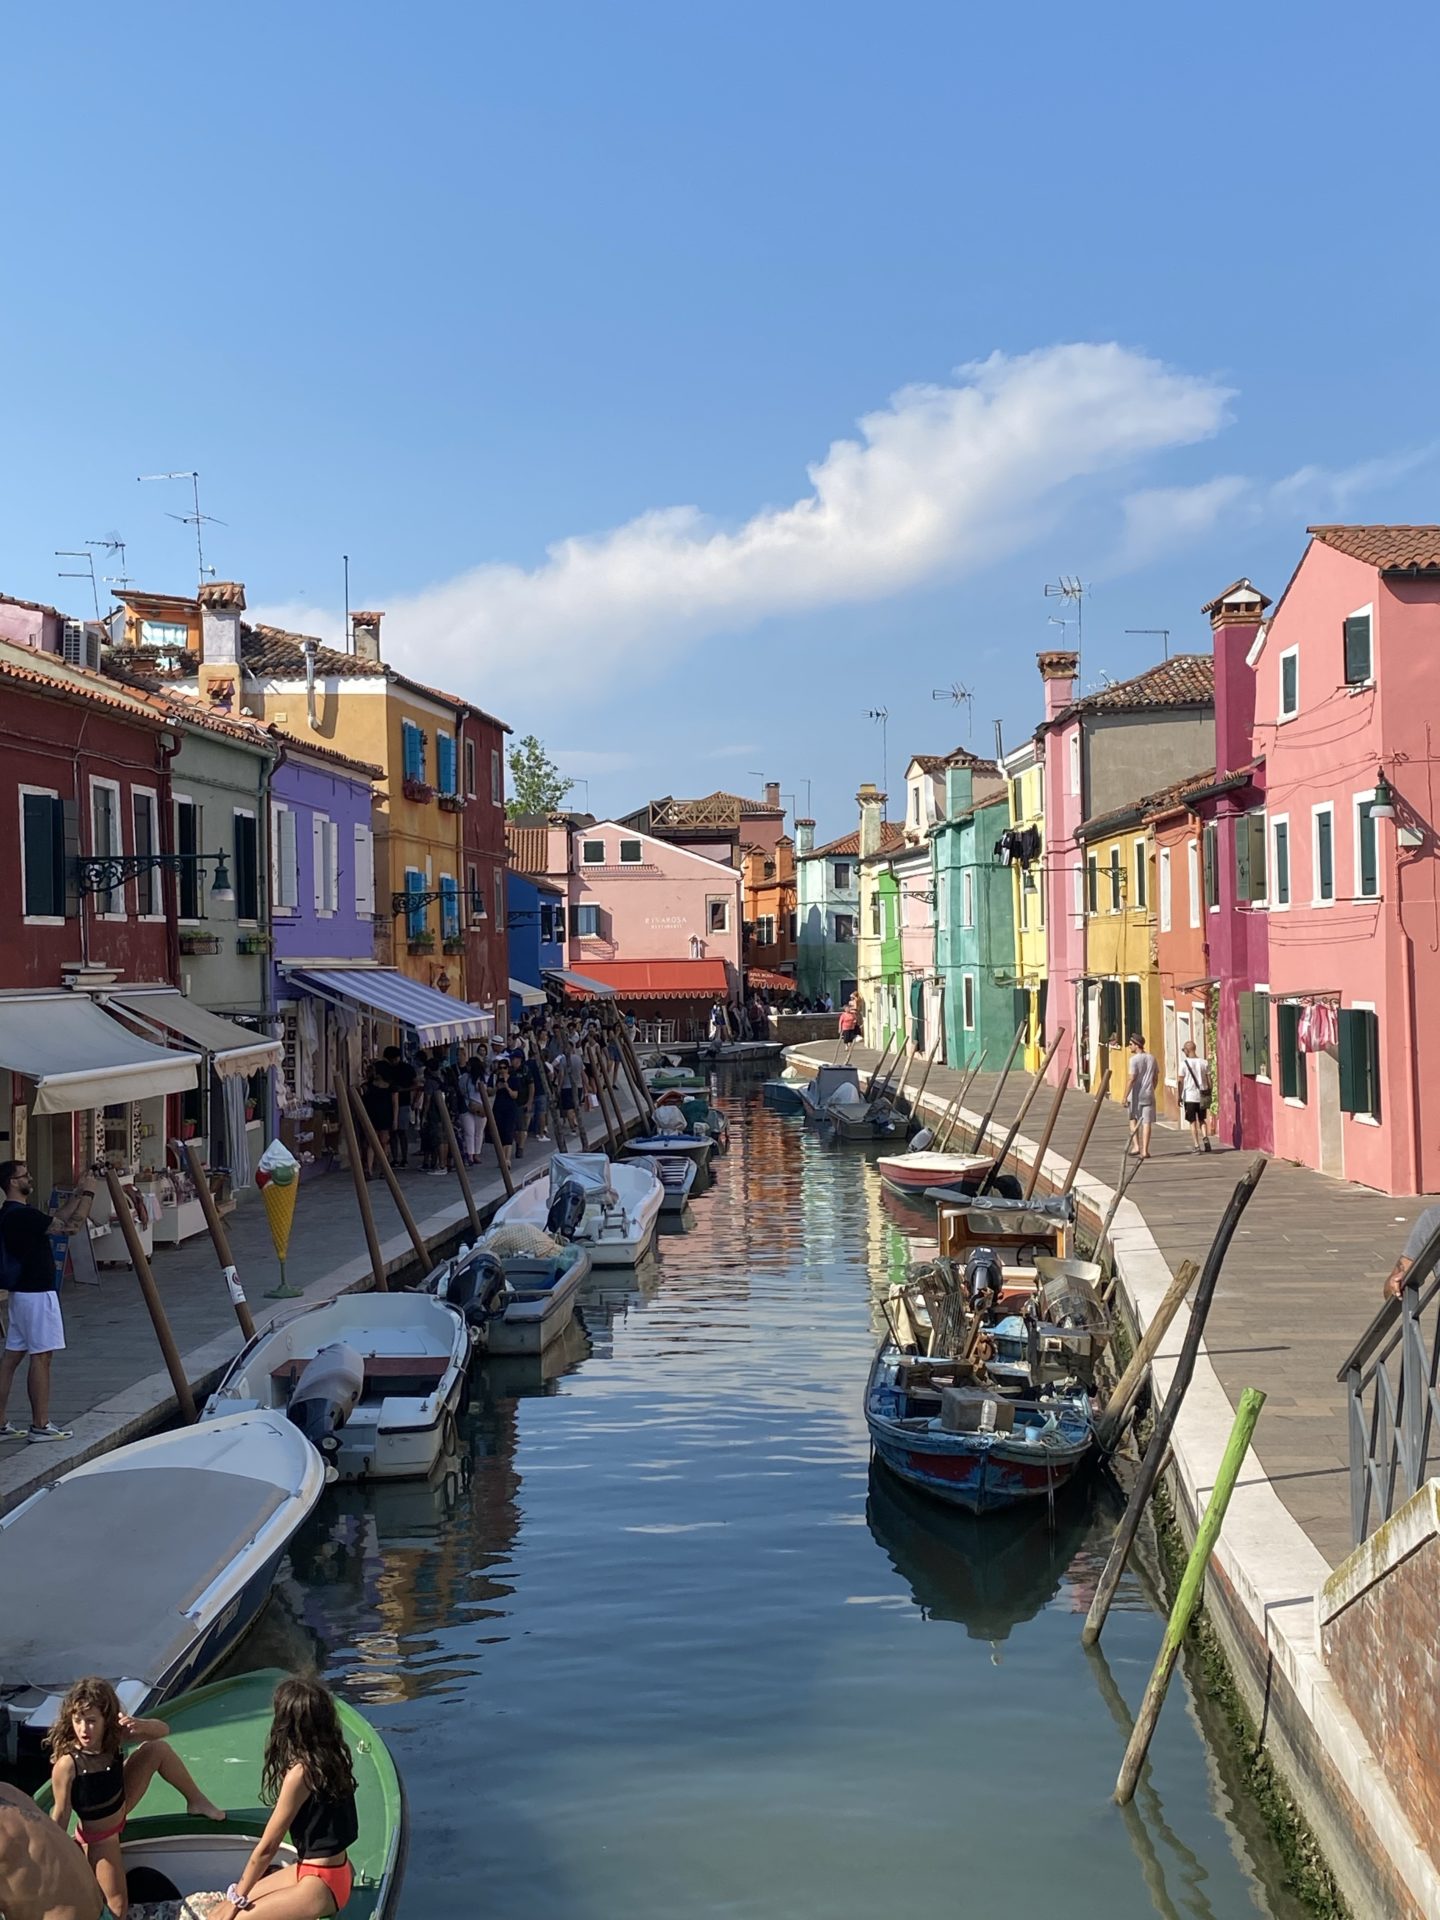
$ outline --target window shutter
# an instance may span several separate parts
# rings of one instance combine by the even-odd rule
[[[1202,848],[1204,899],[1207,908],[1218,904],[1217,839],[1215,823],[1211,822],[1205,825],[1202,832]]]
[[[1338,1014],[1339,1100],[1342,1112],[1353,1114],[1364,1109],[1362,1085],[1364,1076],[1366,1039],[1364,1031],[1364,1016],[1355,1010],[1341,1008]]]
[[[1365,1060],[1367,1087],[1366,1111],[1376,1119],[1380,1118],[1381,1110],[1380,1083],[1380,1056],[1378,1030],[1378,1013],[1368,1012],[1363,1016],[1365,1027]]]
[[[1264,813],[1247,815],[1250,846],[1250,859],[1252,891],[1250,898],[1254,900],[1264,900],[1267,896],[1267,869],[1266,854],[1267,822]]]
[[[326,869],[324,830],[324,819],[318,814],[312,814],[312,888],[314,909],[318,912],[324,908],[324,877]]]
[[[1249,817],[1235,820],[1235,857],[1236,897],[1239,902],[1248,902],[1255,897],[1253,891],[1252,841]]]
[[[1257,996],[1251,991],[1242,991],[1238,997],[1238,1017],[1241,1052],[1241,1071],[1243,1075],[1254,1076],[1259,1071],[1256,1038],[1256,1008]]]
[[[1048,981],[1042,980],[1039,987],[1037,1013],[1037,1028],[1035,1036],[1036,1043],[1043,1047],[1046,1043],[1046,1021]]]
[[[354,828],[355,910],[358,917],[372,916],[374,911],[374,883],[372,830],[367,824],[357,823]]]
[[[1333,833],[1333,815],[1327,811],[1316,815],[1316,836],[1318,876],[1317,895],[1322,900],[1333,899],[1334,889]]]
[[[1362,897],[1370,898],[1378,896],[1377,834],[1372,812],[1373,801],[1363,801],[1358,804],[1356,826],[1358,845],[1359,890]]]
[[[1254,1007],[1254,1026],[1253,1043],[1257,1062],[1256,1073],[1269,1077],[1271,1070],[1270,1025],[1270,998],[1268,993],[1256,992],[1253,997]]]
[[[338,910],[339,894],[339,844],[338,823],[327,819],[326,826],[327,860],[326,866],[327,878],[327,907],[332,911]]]
[[[63,907],[56,909],[67,917],[74,917],[79,914],[78,862],[80,847],[78,807],[74,799],[64,799],[58,803],[61,826],[62,855]]]
[[[1344,623],[1344,662],[1346,684],[1359,685],[1371,678],[1371,626],[1369,614],[1348,617]]]
[[[1123,988],[1124,1002],[1124,1033],[1122,1037],[1128,1042],[1129,1034],[1143,1031],[1143,1006],[1140,983],[1133,981],[1126,981]]]
[[[1274,833],[1276,869],[1275,882],[1275,903],[1280,906],[1289,905],[1290,896],[1289,829],[1287,822],[1282,821],[1275,824]]]

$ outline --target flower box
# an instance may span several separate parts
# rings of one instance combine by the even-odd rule
[[[237,936],[236,947],[237,953],[244,955],[262,955],[270,952],[273,944],[272,936],[264,932],[257,931],[243,933]]]
[[[197,932],[182,932],[179,937],[179,949],[181,954],[189,956],[218,954],[220,950],[220,938],[217,934]]]
[[[402,782],[402,791],[405,798],[410,801],[424,803],[435,799],[435,791],[426,781],[408,775]]]
[[[456,956],[465,954],[466,944],[464,937],[460,935],[447,936],[443,943],[443,952],[447,955]]]
[[[435,937],[433,933],[426,933],[408,935],[408,949],[412,955],[417,954],[432,953],[435,949]]]
[[[441,793],[438,797],[438,803],[441,809],[453,813],[460,813],[464,811],[466,804],[466,797],[459,793]]]

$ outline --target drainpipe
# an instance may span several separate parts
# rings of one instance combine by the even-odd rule
[[[1402,970],[1405,1005],[1405,1032],[1407,1036],[1407,1074],[1409,1098],[1409,1146],[1411,1162],[1408,1192],[1422,1192],[1420,1093],[1414,1048],[1417,1036],[1415,997],[1415,952],[1413,938],[1404,924],[1403,877],[1408,862],[1397,860],[1395,869],[1397,922],[1403,941],[1404,961]]]
[[[305,667],[307,719],[311,731],[318,730],[318,723],[316,711],[315,664],[316,640],[307,637],[303,643]]]

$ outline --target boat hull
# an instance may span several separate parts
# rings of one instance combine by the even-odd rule
[[[589,1256],[582,1254],[553,1284],[512,1300],[501,1314],[491,1317],[486,1326],[487,1352],[495,1356],[538,1355],[552,1342],[562,1335],[572,1319],[579,1287],[592,1266]]]

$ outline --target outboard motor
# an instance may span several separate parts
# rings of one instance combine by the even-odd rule
[[[486,1250],[476,1250],[449,1275],[441,1291],[441,1298],[461,1311],[468,1325],[474,1327],[483,1325],[507,1283],[503,1264],[495,1254]]]
[[[580,1226],[585,1211],[586,1201],[585,1193],[577,1181],[565,1180],[552,1199],[546,1218],[546,1231],[554,1238],[569,1241],[573,1239]]]
[[[931,1129],[922,1127],[911,1139],[907,1151],[914,1153],[924,1152],[930,1148],[934,1137]]]
[[[303,1370],[295,1386],[287,1410],[288,1417],[328,1459],[339,1452],[338,1430],[344,1426],[364,1390],[364,1362],[359,1352],[347,1343],[338,1342],[322,1347]]]
[[[998,1254],[993,1248],[980,1246],[973,1248],[967,1259],[964,1274],[964,1286],[973,1310],[979,1310],[986,1305],[992,1306],[998,1301],[1003,1283],[1001,1264]]]

